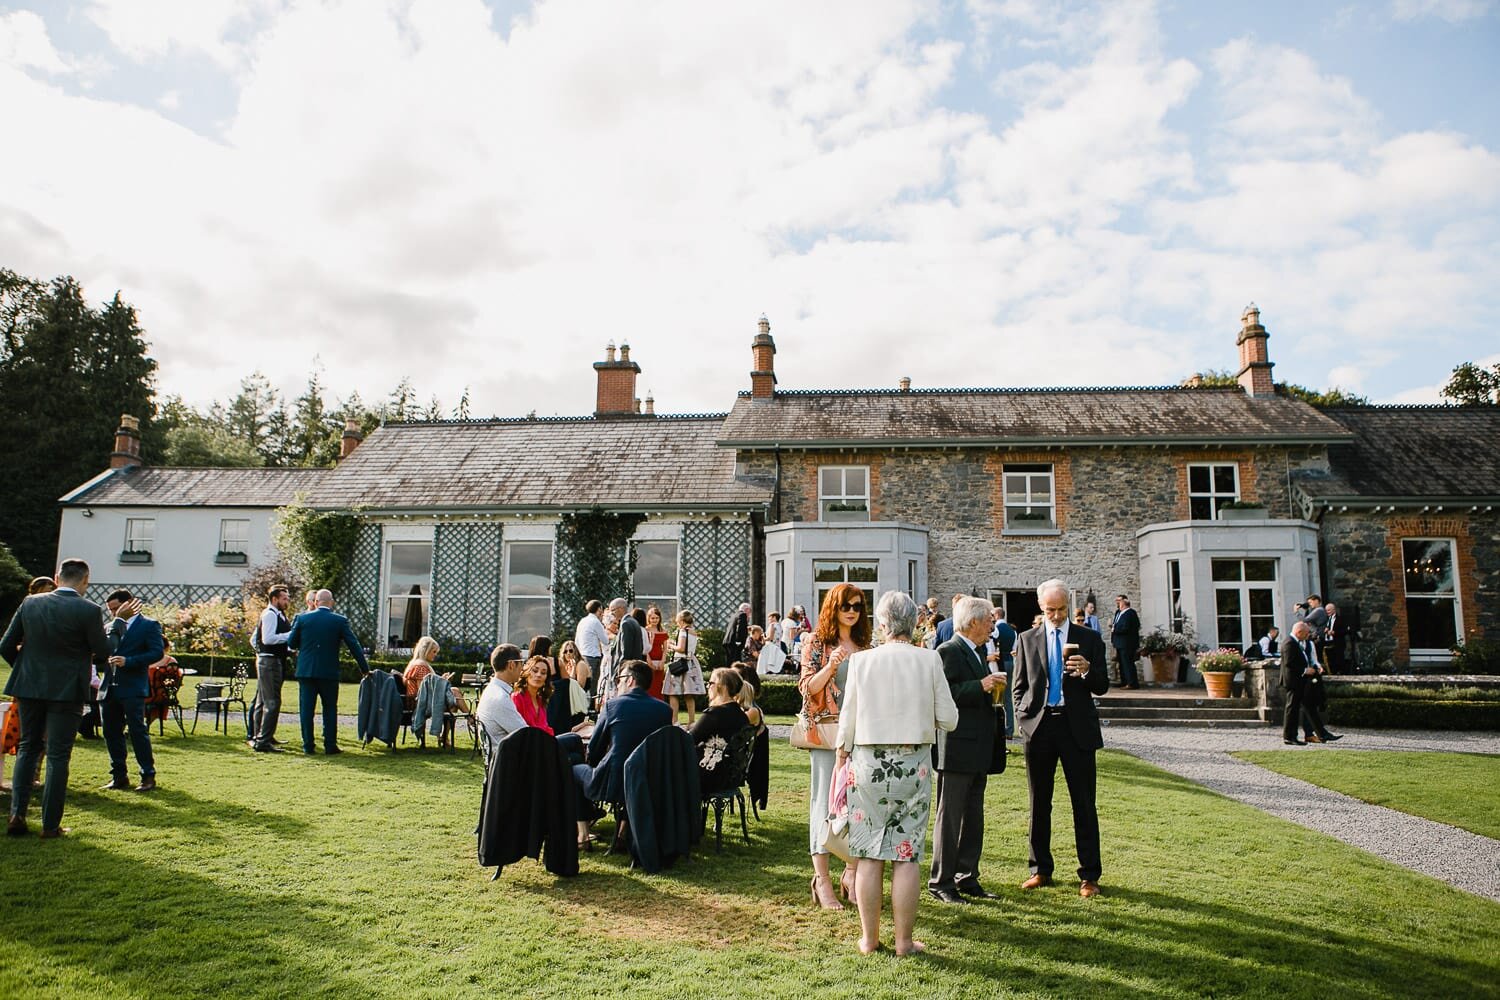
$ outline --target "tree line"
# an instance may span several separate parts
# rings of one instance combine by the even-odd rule
[[[331,399],[315,367],[302,393],[287,401],[258,370],[245,377],[233,399],[201,409],[172,394],[159,399],[156,381],[158,367],[133,308],[118,292],[103,305],[90,305],[80,284],[69,275],[43,281],[0,267],[0,466],[5,478],[5,499],[0,504],[0,612],[4,611],[18,578],[52,573],[59,528],[58,498],[108,468],[119,417],[128,413],[140,419],[142,456],[146,465],[208,467],[323,467],[337,461],[345,421],[353,419],[366,434],[383,421],[469,417],[469,390],[450,411],[434,397],[422,404],[410,379],[405,377],[384,399],[369,404],[356,391],[341,399]]]

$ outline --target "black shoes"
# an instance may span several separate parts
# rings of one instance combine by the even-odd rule
[[[1322,742],[1327,743],[1336,741],[1343,738],[1341,734],[1334,734],[1330,732],[1325,732],[1321,737]]]
[[[1283,743],[1287,745],[1303,746],[1307,745],[1305,741],[1296,739],[1284,739]]]
[[[956,890],[963,895],[979,899],[999,899],[1000,896],[985,889],[976,880],[956,883]]]
[[[929,895],[941,902],[949,904],[968,904],[966,900],[954,889],[940,886],[928,886]]]

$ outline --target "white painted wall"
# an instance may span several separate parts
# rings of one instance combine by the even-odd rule
[[[100,583],[238,586],[248,569],[276,558],[271,534],[275,508],[166,507],[91,507],[63,509],[58,549],[59,559],[78,557],[90,563],[92,580]],[[249,520],[248,565],[217,566],[214,559],[219,549],[221,520],[227,518]],[[125,547],[126,519],[139,517],[156,519],[152,563],[148,565],[120,563],[120,556]]]
[[[765,608],[785,613],[793,605],[800,605],[816,617],[816,586],[813,579],[814,560],[853,560],[878,562],[876,596],[890,590],[909,590],[908,563],[916,562],[916,600],[924,600],[927,588],[928,532],[925,527],[896,522],[875,522],[859,523],[789,522],[765,528],[766,578],[764,582]],[[778,602],[776,587],[778,563],[784,563],[785,599]]]

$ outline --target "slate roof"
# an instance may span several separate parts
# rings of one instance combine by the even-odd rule
[[[308,501],[319,507],[363,506],[386,511],[440,508],[488,509],[640,505],[654,509],[746,509],[770,501],[770,484],[735,477],[736,453],[714,444],[724,416],[715,415],[608,418],[555,418],[389,424],[376,430],[309,494]]]
[[[980,445],[1223,443],[1271,443],[1322,442],[1350,437],[1346,429],[1303,401],[1282,397],[1251,398],[1237,388],[1143,387],[1137,388],[853,390],[777,392],[773,399],[755,400],[743,392],[725,421],[720,443],[742,447],[936,444],[953,443]]]
[[[133,467],[106,472],[59,499],[62,504],[72,506],[141,506],[164,507],[195,506],[224,507],[274,507],[290,503],[299,492],[308,492],[335,470],[327,469]]]
[[[1500,407],[1412,406],[1333,407],[1324,412],[1354,433],[1352,441],[1329,449],[1331,476],[1303,470],[1294,475],[1300,490],[1317,500],[1415,499],[1492,501],[1500,497]]]

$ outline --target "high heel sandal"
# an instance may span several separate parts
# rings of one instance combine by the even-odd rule
[[[846,903],[856,904],[856,889],[852,869],[846,867],[839,880],[839,894]]]
[[[811,898],[814,905],[826,910],[843,910],[843,906],[838,900],[833,891],[831,877],[827,875],[818,875],[814,874],[810,884]],[[820,879],[826,888],[827,897],[820,896],[819,889]]]

